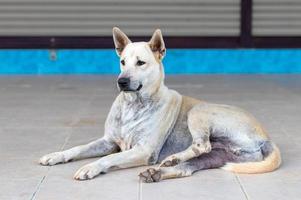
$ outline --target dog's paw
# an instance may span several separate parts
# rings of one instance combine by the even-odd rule
[[[147,183],[158,182],[161,180],[161,170],[159,169],[150,168],[146,170],[145,171],[140,173],[139,176],[142,180],[142,181]]]
[[[75,174],[73,178],[76,180],[86,180],[91,179],[100,174],[102,171],[101,167],[100,167],[96,164],[92,163],[87,165],[86,165],[80,168]]]
[[[171,157],[168,157],[161,162],[160,167],[169,167],[174,166],[180,163],[181,161],[180,159],[174,156],[169,156]]]
[[[65,161],[66,163],[65,158],[62,152],[53,152],[55,153],[51,153],[44,156],[40,158],[39,163],[42,165],[47,165],[51,166],[59,163],[64,163]]]

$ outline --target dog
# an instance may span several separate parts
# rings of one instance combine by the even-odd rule
[[[162,63],[166,51],[162,34],[159,29],[154,32],[149,42],[132,42],[119,28],[113,27],[113,38],[117,54],[120,58],[120,66],[121,72],[118,77],[117,85],[120,92],[113,103],[105,123],[104,136],[96,141],[59,152],[52,153],[44,156],[39,161],[41,165],[52,165],[92,157],[101,157],[100,159],[84,166],[75,173],[74,179],[79,180],[91,179],[111,169],[119,169],[160,163],[158,167],[150,168],[138,174],[144,182],[156,182],[166,179],[191,176],[195,171],[214,168],[220,168],[237,173],[261,173],[270,172],[278,168],[282,162],[279,149],[268,137],[267,132],[257,120],[250,114],[243,110],[233,106],[213,104],[182,95],[175,91],[167,88],[164,83],[164,69]]]

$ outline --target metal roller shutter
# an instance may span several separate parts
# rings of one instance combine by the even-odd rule
[[[253,36],[301,36],[301,0],[253,0]]]
[[[118,26],[125,30],[129,35],[136,36],[150,35],[155,28],[162,28],[165,35],[172,36],[239,36],[240,0],[136,0],[34,0],[0,0],[0,36],[110,36],[112,27]]]

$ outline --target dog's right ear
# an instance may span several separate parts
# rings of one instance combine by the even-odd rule
[[[131,43],[131,42],[128,37],[127,37],[125,33],[122,32],[119,28],[115,27],[114,26],[112,33],[113,31],[113,38],[115,46],[116,51],[119,56],[120,56],[122,52],[126,46],[127,44]]]

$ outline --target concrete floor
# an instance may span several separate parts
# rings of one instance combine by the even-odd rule
[[[170,180],[152,184],[141,183],[137,175],[144,167],[115,171],[88,181],[76,181],[71,178],[78,168],[96,159],[84,160],[51,167],[45,167],[38,165],[37,160],[44,154],[82,144],[102,136],[104,120],[112,102],[117,93],[115,86],[116,77],[108,76],[52,76],[38,77],[22,76],[0,77],[0,185],[0,200],[13,199],[35,199],[39,200],[56,199],[72,200],[77,199],[144,199],[215,199],[229,200],[244,199],[270,199],[277,200],[288,199],[292,200],[301,198],[301,100],[301,75],[251,75],[247,76],[231,75],[222,76],[205,75],[201,76],[167,76],[167,85],[183,94],[218,103],[223,103],[239,106],[252,112],[265,126],[269,130],[271,138],[278,144],[282,152],[283,164],[279,170],[272,173],[257,175],[237,175],[217,169],[197,172],[194,176],[186,178]]]

